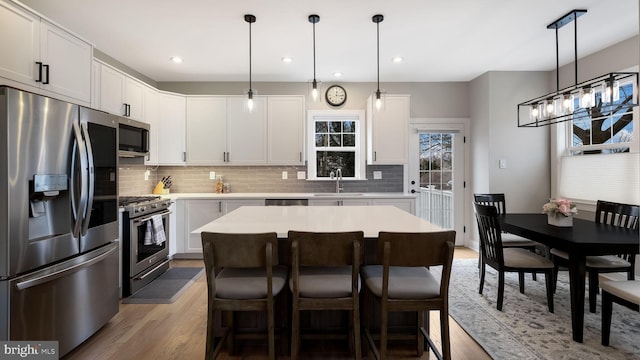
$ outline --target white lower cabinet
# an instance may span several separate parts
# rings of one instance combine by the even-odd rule
[[[219,200],[197,199],[190,199],[188,200],[178,200],[177,213],[177,218],[179,221],[176,242],[176,253],[175,258],[202,258],[202,249],[201,236],[198,234],[191,234],[191,232],[204,225],[242,206],[264,206],[264,199],[240,200]]]
[[[219,200],[178,200],[177,217],[180,221],[178,225],[176,257],[193,257],[197,258],[202,256],[202,247],[200,234],[191,234],[192,231],[222,216],[223,214],[223,201]]]

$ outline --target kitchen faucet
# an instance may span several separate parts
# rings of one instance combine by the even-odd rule
[[[333,171],[330,172],[330,179],[335,179],[336,181],[336,193],[341,193],[339,192],[344,189],[341,187],[340,186],[340,180],[342,180],[342,173],[341,168],[337,168],[335,172]]]

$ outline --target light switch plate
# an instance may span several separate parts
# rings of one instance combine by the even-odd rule
[[[286,179],[284,180],[288,179],[288,172],[286,171],[282,171],[282,179]]]
[[[504,159],[500,159],[499,162],[499,168],[502,169],[506,169],[507,167],[507,161]]]
[[[382,171],[373,171],[373,178],[376,179],[382,179]]]
[[[209,179],[211,180],[215,180],[216,179],[216,175],[215,171],[210,171],[209,175]]]
[[[297,178],[298,180],[302,180],[306,179],[306,175],[305,171],[298,171],[297,174]]]
[[[146,170],[144,173],[144,180],[147,181],[149,180],[150,174],[150,170]]]

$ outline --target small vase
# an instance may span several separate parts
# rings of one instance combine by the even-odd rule
[[[572,227],[573,223],[573,216],[565,216],[561,214],[548,214],[548,224],[551,225],[559,227]]]

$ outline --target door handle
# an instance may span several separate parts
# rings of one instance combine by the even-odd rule
[[[38,82],[42,82],[42,69],[43,63],[38,61],[39,62],[34,62],[37,64],[38,68],[38,78],[34,81]]]
[[[105,250],[100,251],[105,251],[95,257],[81,263],[73,265],[67,268],[56,271],[50,274],[48,274],[20,282],[15,285],[18,290],[24,290],[59,278],[78,271],[85,268],[102,261],[109,256],[115,251],[118,251],[118,245],[113,245],[109,247],[105,247]]]
[[[50,75],[49,68],[50,68],[48,64],[43,65],[44,70],[45,68],[46,80],[42,82],[44,83],[42,84],[49,84],[50,80]]]
[[[86,210],[86,215],[84,216],[82,230],[82,235],[85,236],[89,226],[93,205],[95,186],[94,159],[93,155],[92,146],[89,135],[87,126],[86,122],[81,124],[81,129],[84,137],[88,163],[87,174],[88,172],[88,192]]]

